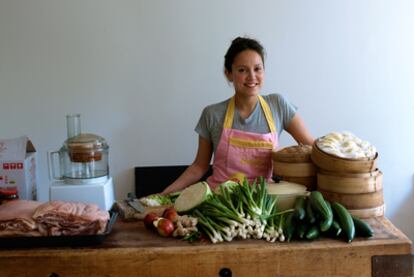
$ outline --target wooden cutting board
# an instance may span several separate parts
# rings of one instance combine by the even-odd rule
[[[117,201],[114,205],[113,210],[119,212],[121,218],[126,221],[130,221],[143,220],[146,215],[147,214],[151,212],[155,213],[159,216],[161,216],[165,209],[173,206],[172,204],[152,207],[146,206],[144,204],[145,211],[142,213],[138,212],[130,206],[128,204],[126,201]]]

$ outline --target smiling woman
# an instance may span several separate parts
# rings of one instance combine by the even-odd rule
[[[262,176],[269,180],[272,175],[272,162],[271,157],[272,151],[278,147],[278,139],[283,129],[289,132],[299,144],[312,144],[313,140],[297,112],[297,108],[280,94],[260,95],[265,79],[265,68],[264,64],[265,52],[263,47],[257,40],[243,37],[237,37],[232,42],[225,56],[224,71],[226,77],[234,86],[234,96],[222,102],[207,106],[203,111],[195,130],[199,135],[199,145],[195,161],[183,172],[184,173],[161,193],[165,194],[184,189],[186,187],[197,182],[207,171],[214,153],[213,168],[213,173],[207,180],[209,186],[214,189],[219,184],[229,179],[236,174],[242,173],[249,181],[253,181],[256,177]]]

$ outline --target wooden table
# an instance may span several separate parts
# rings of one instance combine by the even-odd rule
[[[369,220],[375,231],[375,236],[369,239],[357,238],[352,243],[324,238],[310,242],[270,243],[263,240],[237,240],[229,243],[213,244],[204,242],[190,243],[170,238],[163,238],[145,229],[142,222],[123,222],[118,219],[111,233],[100,246],[70,248],[69,247],[24,249],[0,249],[0,276],[51,276],[55,277],[98,276],[255,276],[371,276],[410,276],[412,272],[411,249],[411,241],[386,218],[377,218]]]

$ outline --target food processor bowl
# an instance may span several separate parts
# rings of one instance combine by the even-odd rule
[[[109,158],[108,160],[109,147],[106,141],[103,137],[93,134],[80,132],[80,115],[78,114],[67,116],[67,124],[68,138],[60,149],[60,150],[49,153],[49,171],[51,179],[60,180],[66,180],[70,183],[75,183],[78,181],[81,183],[93,182],[97,178],[101,179],[105,177],[109,176]]]

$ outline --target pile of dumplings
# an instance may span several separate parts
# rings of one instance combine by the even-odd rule
[[[345,131],[341,133],[337,132],[332,132],[318,139],[316,143],[319,148],[320,149],[325,152],[339,157],[353,159],[357,159],[374,158],[376,154],[376,148],[367,141],[360,139],[350,132]]]

